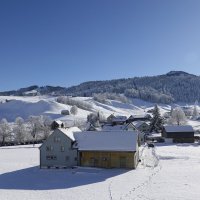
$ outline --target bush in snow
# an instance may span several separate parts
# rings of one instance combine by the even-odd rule
[[[62,110],[61,113],[63,115],[70,115],[70,112],[67,110]]]

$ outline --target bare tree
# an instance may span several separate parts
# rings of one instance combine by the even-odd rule
[[[6,119],[4,117],[0,122],[0,134],[1,144],[4,145],[6,140],[11,134],[11,129]]]
[[[43,125],[41,119],[41,117],[39,116],[30,116],[29,119],[29,123],[30,133],[33,138],[34,142],[37,140],[38,136],[43,130]]]

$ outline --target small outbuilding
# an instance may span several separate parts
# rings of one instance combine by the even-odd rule
[[[194,141],[194,131],[192,126],[188,125],[182,126],[183,125],[178,126],[174,125],[167,125],[163,127],[162,136],[162,137],[166,139],[164,140],[168,142],[179,143],[193,143]]]
[[[136,169],[138,162],[138,136],[137,132],[128,131],[125,135],[124,131],[103,131],[93,132],[89,131],[87,132],[75,133],[74,135],[76,142],[74,146],[78,149],[79,157],[79,162],[80,166],[90,167],[111,168],[125,168]]]
[[[82,131],[80,129],[76,127],[72,127],[72,128],[63,129],[63,128],[56,129],[47,139],[40,147],[40,168],[64,168],[76,166],[78,164],[77,161],[78,160],[77,149],[72,148],[75,141],[74,134],[74,132],[78,132]]]

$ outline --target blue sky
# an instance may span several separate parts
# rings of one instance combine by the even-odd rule
[[[181,70],[200,75],[200,0],[169,0],[165,1],[159,0],[27,0],[0,0],[0,91],[20,88],[36,84],[41,86],[48,85],[52,85],[69,86],[78,84],[85,81],[124,78],[138,76],[164,74],[171,70]]]

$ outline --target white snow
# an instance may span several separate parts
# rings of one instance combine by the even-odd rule
[[[88,151],[92,150],[105,151],[136,151],[137,145],[137,140],[138,136],[137,132],[127,131],[95,131],[97,132],[89,131],[85,131],[87,132],[74,133],[74,136],[76,140],[78,149]]]
[[[146,161],[141,163],[136,170],[110,169],[81,168],[60,170],[54,169],[49,170],[45,169],[39,169],[39,151],[37,147],[29,146],[22,146],[4,147],[0,148],[0,199],[3,200],[53,200],[57,199],[62,200],[68,199],[73,200],[145,200],[199,200],[200,166],[200,147],[196,144],[183,144],[181,145],[158,146],[154,149],[145,147],[141,149],[142,159],[147,158]],[[157,158],[159,158],[159,162],[157,164]]]

